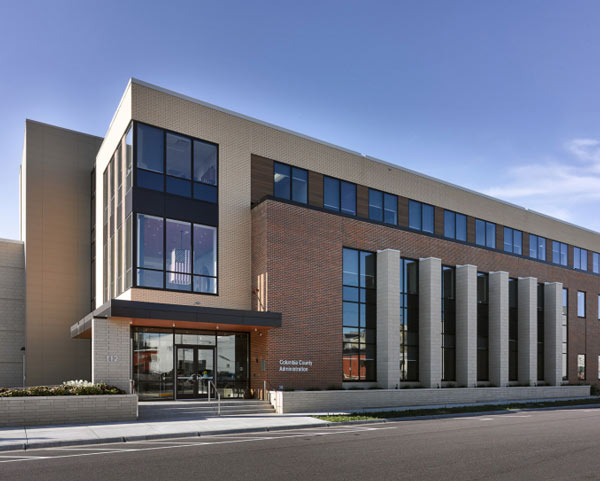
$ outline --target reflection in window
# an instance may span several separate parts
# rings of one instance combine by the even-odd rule
[[[586,378],[586,371],[585,354],[578,354],[577,357],[577,376],[579,380],[585,380]]]
[[[374,253],[349,249],[343,249],[343,309],[342,313],[343,325],[343,381],[376,381],[375,357],[376,345],[375,272],[376,255]]]
[[[600,273],[600,254],[594,252],[593,254],[592,252],[593,273],[597,273],[596,274]]]
[[[163,130],[143,124],[137,124],[137,167],[143,169],[154,172],[160,173],[164,172],[163,158],[164,148]]]
[[[504,227],[504,251],[509,252],[520,255],[522,254],[522,232],[518,230],[507,227]]]
[[[397,225],[397,217],[398,201],[396,195],[386,193],[373,189],[369,189],[369,218],[377,221],[384,222],[388,224]]]
[[[456,213],[451,211],[445,210],[444,213],[444,237],[454,239],[461,241],[466,242],[467,238],[467,229],[466,216],[462,214]]]
[[[173,396],[173,335],[171,330],[163,329],[145,328],[141,331],[134,328],[133,337],[133,377],[138,395],[142,398],[149,399],[153,398],[160,399]]]
[[[582,291],[578,291],[577,294],[577,316],[581,318],[585,318],[586,316],[586,293]]]
[[[442,380],[447,381],[456,381],[456,317],[455,294],[455,268],[448,266],[442,266],[442,316]]]
[[[274,196],[280,198],[291,200],[301,203],[307,203],[308,171],[276,162],[274,164]]]
[[[401,258],[400,301],[400,380],[415,382],[419,380],[419,262],[416,260]]]
[[[191,223],[167,219],[166,224],[166,266],[167,274],[166,287],[169,289],[184,290],[191,290]]]
[[[430,205],[415,201],[409,199],[409,227],[423,232],[432,233],[434,232],[434,207]]]
[[[201,225],[194,225],[194,264],[193,268],[194,274],[194,291],[196,292],[217,294],[217,229],[213,227]]]
[[[568,266],[568,248],[567,244],[561,243],[556,241],[552,241],[552,262],[564,266]]]
[[[587,250],[575,247],[574,246],[573,268],[582,270],[587,272]]]
[[[476,244],[482,246],[492,248],[496,248],[496,225],[493,223],[477,219],[476,218],[475,224],[476,236]]]
[[[487,381],[489,378],[489,324],[489,284],[488,274],[479,272],[477,274],[477,381]]]
[[[542,237],[531,234],[529,236],[529,256],[534,259],[545,261],[546,259],[546,238]]]
[[[331,210],[339,211],[346,214],[352,215],[356,215],[356,185],[345,181],[325,176],[324,179],[324,208]]]

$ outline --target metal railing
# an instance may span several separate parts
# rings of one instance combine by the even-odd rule
[[[211,385],[213,386],[215,394],[215,398],[217,401],[217,415],[220,416],[221,414],[221,396],[218,390],[217,389],[215,382],[212,380],[207,380],[207,386],[208,400],[210,403],[211,397]]]

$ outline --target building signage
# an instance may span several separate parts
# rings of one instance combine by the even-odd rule
[[[279,360],[280,367],[278,371],[299,372],[308,372],[310,367],[312,367],[312,361],[302,360]]]

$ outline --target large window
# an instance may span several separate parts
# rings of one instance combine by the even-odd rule
[[[588,261],[588,255],[587,250],[576,247],[574,247],[573,268],[585,271],[589,268],[587,267]]]
[[[577,316],[580,318],[585,318],[586,316],[586,293],[582,291],[578,291],[577,294]]]
[[[434,233],[434,207],[430,205],[415,201],[409,199],[409,228],[429,233]]]
[[[545,261],[546,259],[546,238],[542,237],[531,234],[529,236],[529,257],[540,260]]]
[[[594,252],[593,254],[592,252],[592,265],[593,263],[592,269],[593,273],[597,273],[596,274],[600,273],[600,254]]]
[[[488,381],[489,377],[489,283],[488,274],[479,272],[477,275],[477,381]]]
[[[563,288],[562,293],[562,376],[563,380],[568,380],[568,289]]]
[[[142,214],[137,214],[137,286],[183,291],[190,291],[213,294],[217,294],[217,247],[216,228],[182,221],[161,218]]]
[[[522,255],[522,232],[518,230],[507,227],[504,227],[504,252],[510,252],[515,254]]]
[[[280,198],[306,204],[308,199],[308,173],[306,170],[275,162],[274,165],[274,196]]]
[[[377,221],[384,222],[388,224],[397,225],[397,215],[398,201],[397,196],[379,191],[374,189],[369,189],[369,218]]]
[[[369,252],[344,248],[343,254],[343,381],[376,381],[376,280],[375,270],[376,260],[376,254]]]
[[[544,362],[545,358],[544,353],[545,346],[544,341],[544,301],[545,297],[544,292],[544,283],[538,283],[537,290],[537,372],[537,378],[540,382],[545,378],[544,374],[545,366]]]
[[[585,380],[586,378],[586,369],[585,354],[578,354],[577,357],[577,376],[579,380]]]
[[[568,266],[568,248],[567,244],[561,243],[556,241],[552,241],[552,263],[557,264],[564,266]]]
[[[518,381],[518,280],[514,278],[509,278],[509,381]]]
[[[454,239],[466,242],[467,238],[467,223],[465,215],[446,210],[444,212],[444,236],[448,238]]]
[[[401,316],[400,323],[400,380],[415,382],[419,380],[419,264],[417,260],[407,259],[402,258],[401,261],[401,275],[400,284],[401,288],[400,305],[400,312]]]
[[[443,266],[442,269],[442,370],[442,380],[447,381],[456,381],[456,316],[455,293],[455,267]]]
[[[485,246],[491,248],[496,248],[496,225],[493,223],[481,220],[476,218],[475,222],[476,238],[476,244],[481,246]]]
[[[325,176],[323,189],[324,199],[324,208],[330,210],[339,211],[346,214],[356,215],[356,185],[345,181]]]
[[[213,203],[217,203],[217,180],[218,146],[214,144],[140,123],[136,123],[136,147],[137,185],[144,188],[161,191],[176,195],[187,197],[192,197],[198,200]]]

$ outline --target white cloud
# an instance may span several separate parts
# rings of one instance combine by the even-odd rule
[[[597,220],[596,207],[600,198],[600,140],[585,138],[571,140],[565,144],[565,157],[560,160],[550,160],[546,162],[533,162],[510,168],[506,172],[508,179],[506,183],[492,187],[484,191],[488,195],[504,199],[531,209],[596,230],[600,230],[600,219]]]

